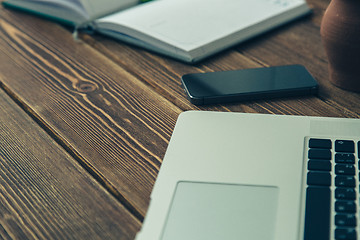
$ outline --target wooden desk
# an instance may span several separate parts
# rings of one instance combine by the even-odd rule
[[[321,44],[319,30],[321,17],[330,0],[308,0],[314,11],[312,15],[225,51],[199,64],[191,66],[100,36],[81,35],[81,41],[75,42],[67,29],[54,23],[25,14],[0,8],[0,239],[54,239],[133,239],[146,213],[149,202],[149,197],[177,118],[181,112],[193,109],[275,114],[345,117],[360,118],[360,95],[338,89],[328,82],[327,61]],[[189,103],[180,85],[180,77],[185,73],[239,69],[284,64],[304,64],[320,84],[319,96],[265,101],[256,101],[199,108]]]

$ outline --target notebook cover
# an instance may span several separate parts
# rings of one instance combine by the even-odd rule
[[[76,24],[73,22],[69,20],[52,16],[47,14],[29,9],[20,7],[16,5],[14,5],[5,1],[2,3],[4,7],[12,9],[17,10],[24,12],[41,17],[42,18],[47,19],[51,21],[57,22],[64,25],[74,27]]]

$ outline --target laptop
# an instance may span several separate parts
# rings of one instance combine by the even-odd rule
[[[248,240],[359,239],[359,165],[360,119],[350,119],[239,113],[189,111],[181,114],[178,119],[151,196],[150,205],[141,230],[137,235],[136,240]]]

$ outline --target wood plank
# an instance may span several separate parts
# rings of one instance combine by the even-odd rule
[[[311,17],[312,22],[317,26],[320,26],[322,18],[323,15],[325,11],[331,0],[309,0],[307,1],[313,13]]]
[[[196,65],[190,65],[179,62],[178,61],[154,54],[139,48],[130,46],[109,38],[98,35],[91,36],[84,34],[81,36],[84,41],[130,72],[135,75],[145,83],[153,88],[157,92],[168,100],[176,105],[183,110],[203,109],[210,110],[221,110],[226,111],[226,108],[219,106],[198,107],[192,104],[187,100],[181,85],[180,79],[183,74],[189,73],[209,71],[214,71],[214,68],[202,64]],[[224,68],[226,68],[226,61],[234,61],[242,63],[243,68],[260,66],[250,59],[231,51],[226,51],[226,53],[218,54],[224,57]]]
[[[88,238],[95,239],[133,239],[140,226],[140,222],[136,219],[65,151],[18,106],[0,89],[0,234],[0,239],[84,239]]]
[[[151,191],[177,117],[181,111],[142,82],[84,43],[75,41],[67,30],[57,25],[26,14],[1,9],[0,30],[0,80],[7,92],[13,96],[53,134],[71,152],[82,161],[84,167],[90,172],[141,220],[146,211]]]

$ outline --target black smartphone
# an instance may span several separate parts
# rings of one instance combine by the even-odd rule
[[[318,89],[318,85],[316,81],[303,65],[287,65],[285,66],[280,66],[229,71],[202,73],[187,74],[181,77],[183,87],[188,97],[192,103],[197,105],[222,103],[248,100],[305,95],[316,94]]]

